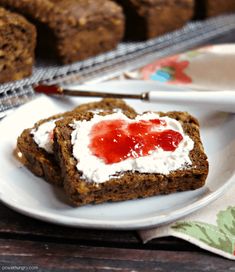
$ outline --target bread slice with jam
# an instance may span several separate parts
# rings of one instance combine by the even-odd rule
[[[100,113],[84,112],[75,112],[70,116],[57,121],[54,133],[54,144],[55,154],[60,165],[65,191],[71,201],[75,206],[112,201],[120,201],[140,198],[144,198],[161,194],[168,194],[181,191],[194,190],[203,186],[208,174],[209,164],[200,137],[199,124],[196,118],[185,112],[172,112],[162,113],[148,112],[138,116],[135,112],[114,113],[105,111]]]

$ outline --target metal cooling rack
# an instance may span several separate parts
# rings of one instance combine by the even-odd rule
[[[55,64],[50,64],[39,62],[35,65],[33,75],[29,78],[12,83],[4,84],[0,85],[0,112],[8,110],[24,103],[31,99],[35,95],[31,85],[41,82],[53,84],[55,83],[66,84],[70,84],[75,82],[80,83],[91,81],[102,81],[120,75],[125,71],[129,71],[140,67],[158,58],[164,57],[168,55],[183,51],[205,43],[211,40],[235,29],[235,15],[228,15],[197,22],[191,22],[181,29],[151,40],[144,42],[124,42],[119,45],[117,49],[86,60],[69,65],[59,66]]]

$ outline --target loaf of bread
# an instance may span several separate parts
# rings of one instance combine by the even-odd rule
[[[196,13],[195,17],[199,19],[216,16],[228,13],[232,13],[235,12],[235,0],[225,0],[227,1],[219,0],[197,0],[195,4],[196,4],[196,9],[195,7]]]
[[[118,201],[149,197],[160,194],[167,194],[179,191],[193,190],[201,187],[204,185],[208,172],[208,164],[207,157],[204,152],[200,137],[198,121],[189,114],[184,112],[150,113],[150,119],[126,112],[122,120],[108,112],[103,112],[97,115],[90,112],[83,112],[63,119],[56,122],[56,126],[54,132],[54,141],[55,155],[60,164],[63,178],[65,191],[71,201],[75,206],[79,206],[92,203],[101,203],[109,201]],[[182,159],[182,154],[174,161],[177,151],[174,154],[158,151],[163,155],[158,158],[160,161],[154,161],[153,157],[149,158],[148,155],[154,154],[145,143],[145,136],[152,145],[152,141],[163,141],[161,147],[167,151],[172,148],[176,148],[177,143],[177,132],[170,130],[165,130],[165,135],[164,137],[161,130],[153,138],[151,133],[155,133],[155,128],[151,129],[146,133],[141,134],[135,130],[145,131],[149,124],[165,126],[164,120],[153,119],[152,114],[156,114],[161,118],[170,118],[168,123],[177,122],[182,126],[182,133],[185,133],[184,139],[194,142],[188,154],[188,160],[180,162]],[[167,172],[162,169],[172,167],[175,163],[179,164],[176,169]],[[134,120],[142,120],[142,121],[131,123],[130,127],[126,124],[124,120]],[[94,123],[90,131],[86,131],[91,123],[96,119],[101,121]],[[131,160],[136,158],[140,159],[132,164],[133,168],[128,168]],[[188,145],[185,141],[181,147],[184,154]],[[168,161],[161,161],[165,156],[170,156]],[[111,138],[110,134],[114,133],[116,138]],[[133,147],[132,151],[128,153],[129,147]],[[93,137],[93,129],[95,129],[95,137]],[[127,133],[133,133],[132,137]],[[168,146],[168,140],[172,145]],[[120,154],[127,154],[124,157]]]
[[[194,10],[194,0],[164,0],[166,1],[158,0],[115,0],[123,7],[126,17],[126,38],[131,39],[140,40],[153,38],[166,33],[172,31],[181,27],[188,21],[192,18]]]
[[[35,27],[24,18],[17,14],[8,11],[3,8],[0,8],[0,83],[4,83],[10,81],[18,80],[28,76],[32,74],[32,68],[34,61],[34,53],[36,41],[36,31]]]
[[[115,3],[109,0],[48,0],[0,0],[0,5],[4,6],[26,16],[29,19],[37,26],[38,34],[38,39],[39,53],[45,55],[55,54],[62,63],[70,63],[88,58],[97,54],[113,49],[123,37],[124,27],[124,16],[120,7]]]
[[[73,111],[55,115],[50,117],[46,119],[41,120],[36,123],[33,128],[25,129],[22,133],[18,138],[17,145],[18,150],[21,152],[25,166],[33,173],[38,176],[44,178],[48,182],[52,184],[61,186],[63,184],[63,180],[61,174],[60,168],[54,157],[53,148],[53,131],[54,125],[56,120],[62,119],[68,116],[72,116],[76,113],[83,112],[95,111],[99,112],[105,110],[107,110],[111,112],[120,110],[124,112],[129,112],[134,113],[136,112],[123,101],[115,99],[104,99],[99,102],[95,102],[91,103],[83,104],[74,109]],[[41,128],[40,137],[36,137],[35,132]],[[35,142],[35,135],[37,140]]]

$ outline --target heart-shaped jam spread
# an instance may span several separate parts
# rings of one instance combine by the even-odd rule
[[[136,158],[150,155],[155,149],[161,148],[165,151],[175,151],[179,144],[183,140],[183,136],[179,132],[166,128],[166,122],[160,119],[142,120],[134,122],[129,122],[119,119],[114,120],[105,120],[93,125],[90,134],[90,143],[89,147],[93,155],[97,156],[107,164],[111,164],[120,162],[129,158]]]

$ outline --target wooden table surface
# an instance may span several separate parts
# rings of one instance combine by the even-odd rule
[[[0,204],[0,271],[76,271],[83,272],[119,271],[130,272],[139,271],[143,272],[158,271],[181,271],[198,272],[204,271],[208,272],[213,271],[235,271],[235,263],[223,258],[205,251],[182,240],[170,237],[152,240],[146,244],[142,243],[135,231],[119,231],[93,230],[63,227],[35,220],[19,214]],[[212,43],[228,43],[235,42],[235,31],[218,38],[214,39]]]
[[[92,230],[64,227],[50,224],[26,217],[15,212],[0,204],[0,271],[78,271],[95,272],[108,271],[144,271],[148,272],[153,271],[187,271],[191,272],[202,271],[235,271],[235,266],[234,262],[204,251],[191,244],[175,238],[166,238],[156,239],[144,245],[140,240],[136,232],[132,231],[120,231]]]

